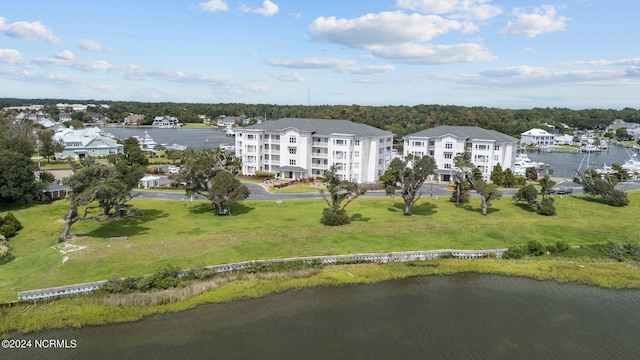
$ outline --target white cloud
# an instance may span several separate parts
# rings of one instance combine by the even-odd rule
[[[211,0],[206,2],[202,2],[198,4],[199,8],[204,11],[213,13],[219,11],[227,11],[229,8],[227,4],[224,0]]]
[[[258,8],[252,11],[255,13],[260,14],[268,17],[274,15],[279,12],[279,8],[278,5],[273,2],[269,0],[264,0],[262,8]]]
[[[531,13],[526,13],[521,9],[517,9],[513,12],[517,16],[515,20],[509,21],[505,28],[501,29],[500,35],[523,35],[529,37],[534,37],[544,33],[565,30],[567,23],[570,19],[564,16],[558,16],[555,7],[551,5],[544,5],[536,9]]]
[[[487,20],[503,13],[502,9],[498,6],[490,4],[491,0],[397,0],[396,5],[397,7],[414,11],[419,11],[424,13],[437,14],[446,14],[455,17],[480,20]]]
[[[304,82],[305,78],[297,72],[293,71],[292,72],[276,73],[272,73],[270,74],[271,76],[276,78],[281,81],[290,82]]]
[[[40,21],[32,22],[20,21],[9,24],[5,24],[5,18],[0,17],[0,32],[2,32],[9,36],[24,39],[38,39],[55,44],[60,43],[60,39],[54,35],[52,29],[45,27]]]
[[[0,62],[11,65],[17,65],[25,63],[25,61],[22,56],[22,54],[18,51],[14,49],[0,49]]]
[[[336,69],[345,67],[357,63],[353,60],[322,57],[310,57],[312,58],[288,59],[267,58],[265,61],[270,65],[289,68],[308,69]]]
[[[367,66],[351,66],[343,68],[339,68],[338,71],[341,73],[351,74],[366,75],[377,74],[389,72],[395,70],[395,66],[389,65],[369,65]]]
[[[485,61],[495,60],[494,56],[480,45],[472,44],[438,45],[404,44],[393,46],[374,47],[371,50],[374,55],[385,59],[397,62],[411,64],[421,64],[425,65]]]
[[[320,17],[314,20],[310,26],[309,30],[314,39],[332,42],[356,48],[367,48],[372,45],[391,44],[428,41],[435,37],[453,30],[469,29],[464,24],[458,21],[445,19],[439,16],[433,15],[409,14],[399,11],[395,12],[384,12],[376,14],[369,14],[353,19],[338,19],[334,17]]]
[[[55,55],[56,58],[59,59],[63,60],[72,61],[76,58],[75,57],[71,51],[67,50],[63,50]]]
[[[78,47],[84,50],[91,51],[104,51],[102,50],[112,51],[112,49],[108,49],[103,46],[100,42],[94,40],[88,39],[81,39],[78,43]]]

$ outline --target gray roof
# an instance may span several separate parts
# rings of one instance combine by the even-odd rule
[[[405,136],[408,138],[413,137],[422,137],[426,138],[439,137],[450,135],[458,138],[469,139],[473,139],[492,140],[505,143],[518,141],[516,138],[499,132],[494,130],[489,130],[473,126],[440,126],[428,129]]]
[[[386,131],[364,124],[355,123],[348,120],[313,119],[305,118],[283,118],[275,121],[267,121],[244,128],[245,129],[262,130],[268,132],[277,132],[285,130],[289,128],[294,128],[301,131],[314,133],[318,135],[347,134],[351,134],[360,137],[369,137],[392,136],[393,133]]]

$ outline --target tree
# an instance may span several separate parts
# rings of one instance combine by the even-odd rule
[[[61,142],[54,139],[53,137],[55,133],[53,129],[38,130],[37,134],[39,150],[39,155],[46,157],[48,163],[50,162],[50,158],[56,154],[64,150],[64,146]]]
[[[612,175],[617,179],[617,182],[627,181],[630,177],[630,175],[627,169],[623,168],[621,165],[617,163],[613,163],[611,166],[613,173]]]
[[[409,154],[405,159],[395,158],[391,163],[385,174],[384,179],[385,183],[391,181],[393,190],[399,184],[401,195],[404,201],[405,205],[404,215],[411,215],[411,208],[419,199],[421,194],[419,192],[423,184],[427,177],[433,174],[436,167],[435,160],[431,157],[426,155],[421,157]]]
[[[615,132],[615,136],[617,140],[622,141],[629,140],[633,139],[633,136],[629,134],[626,128],[618,128]]]
[[[68,238],[72,225],[79,221],[89,219],[100,221],[113,217],[120,217],[124,215],[118,210],[114,215],[110,211],[114,209],[124,209],[127,201],[131,199],[131,190],[143,174],[143,168],[139,165],[128,165],[125,161],[114,166],[96,163],[90,156],[81,161],[80,166],[74,170],[74,174],[64,180],[65,184],[71,187],[71,191],[69,195],[70,208],[68,213],[65,217],[66,226],[61,238],[64,242]],[[96,208],[101,208],[101,215],[89,216],[91,211]],[[81,217],[78,209],[84,205],[84,212]]]
[[[34,198],[37,194],[38,189],[35,177],[35,165],[31,159],[27,156],[16,152],[5,150],[0,150],[0,208],[8,203],[14,203],[20,201],[26,201]]]
[[[499,199],[502,195],[495,184],[487,183],[481,178],[471,176],[467,176],[467,180],[470,184],[472,189],[476,190],[480,196],[482,203],[481,207],[482,211],[482,214],[486,216],[488,211],[488,207],[491,206],[491,202],[496,199]]]
[[[499,186],[503,185],[505,179],[505,175],[501,165],[499,163],[494,166],[494,167],[491,173],[490,178],[491,182]]]
[[[329,169],[324,172],[325,183],[327,189],[326,193],[323,189],[319,190],[328,207],[323,210],[323,215],[321,221],[322,224],[335,226],[348,224],[350,220],[343,209],[354,200],[366,192],[365,188],[360,188],[357,183],[346,180],[342,180],[338,174],[339,168],[336,164],[332,164]]]
[[[463,153],[458,153],[454,159],[454,164],[455,168],[452,172],[452,178],[454,189],[451,199],[451,201],[457,204],[465,203],[469,201],[469,192],[471,189],[470,183],[466,180],[467,174],[471,173],[475,167],[471,160],[471,154],[468,150]]]
[[[207,197],[211,202],[217,214],[230,214],[230,207],[234,205],[238,202],[247,198],[250,194],[249,189],[244,185],[232,174],[226,171],[218,171],[212,181]]]
[[[504,170],[504,174],[503,181],[502,185],[509,188],[514,187],[518,184],[518,179],[511,169],[508,168]]]
[[[618,180],[614,176],[606,175],[602,178],[596,172],[591,169],[587,169],[584,173],[580,175],[579,181],[583,186],[584,193],[594,196],[601,196],[604,201],[607,205],[619,207],[625,206],[629,204],[627,194],[622,191],[614,189],[614,187]]]
[[[525,177],[527,180],[534,181],[537,179],[538,179],[539,174],[537,169],[534,167],[529,167],[525,169]]]
[[[529,204],[538,206],[539,202],[537,198],[538,196],[538,191],[534,185],[530,184],[521,188],[514,194],[512,199],[516,202],[523,201],[527,202]]]

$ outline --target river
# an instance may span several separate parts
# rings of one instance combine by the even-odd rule
[[[526,359],[611,360],[640,358],[639,332],[640,326],[640,290],[608,290],[595,287],[519,278],[473,274],[459,274],[451,276],[417,277],[368,285],[321,287],[272,295],[263,298],[200,306],[185,312],[153,316],[134,323],[56,330],[24,335],[12,334],[13,339],[28,340],[45,339],[75,341],[74,349],[41,349],[1,350],[2,358],[13,359],[303,359]]]

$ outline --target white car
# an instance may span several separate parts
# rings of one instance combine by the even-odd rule
[[[172,166],[167,168],[169,169],[167,170],[169,174],[178,174],[180,170],[180,169],[181,168]]]

